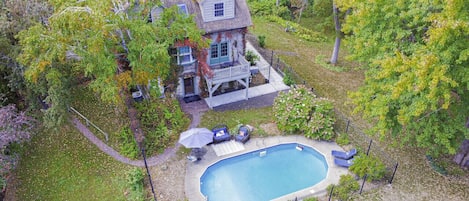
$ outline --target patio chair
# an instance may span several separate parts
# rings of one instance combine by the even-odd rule
[[[351,158],[355,155],[357,154],[357,150],[355,149],[353,149],[347,152],[338,151],[336,150],[332,150],[332,155],[336,158],[343,159],[347,160]]]
[[[212,129],[213,135],[213,143],[215,144],[220,143],[222,142],[231,140],[231,136],[229,132],[229,130],[227,126],[223,124],[221,124],[216,126]]]
[[[339,166],[343,167],[347,167],[347,168],[351,166],[352,164],[353,166],[353,160],[354,160],[353,158],[348,160],[341,159],[335,158],[334,159],[334,163]]]
[[[250,131],[249,127],[243,125],[241,126],[240,126],[238,130],[238,134],[236,135],[235,136],[235,140],[243,143],[243,144],[247,142],[250,138],[251,130]]]

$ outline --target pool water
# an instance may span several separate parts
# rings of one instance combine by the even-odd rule
[[[201,189],[202,194],[210,201],[266,201],[313,186],[326,178],[328,167],[324,156],[312,148],[302,145],[303,149],[300,151],[296,144],[283,144],[252,152],[222,160],[208,167],[200,179]]]

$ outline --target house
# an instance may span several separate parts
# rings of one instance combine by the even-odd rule
[[[246,93],[246,100],[248,96],[249,78],[251,75],[249,62],[244,58],[246,47],[246,41],[245,36],[247,32],[247,27],[252,25],[249,9],[245,0],[162,0],[164,7],[178,6],[181,12],[186,14],[193,15],[197,26],[204,31],[204,36],[211,41],[209,48],[196,53],[191,47],[187,46],[178,47],[175,54],[178,65],[182,68],[179,78],[179,84],[176,92],[178,97],[187,97],[196,95],[200,95],[203,91],[208,92],[208,96],[211,98],[216,90],[227,86],[231,84],[244,86]],[[156,11],[151,15],[157,15]],[[207,102],[211,108],[210,101]]]

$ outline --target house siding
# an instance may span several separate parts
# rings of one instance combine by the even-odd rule
[[[204,22],[216,21],[218,20],[231,19],[235,17],[235,1],[233,0],[206,0],[201,3],[201,8],[200,6],[202,16]],[[218,3],[223,3],[224,9],[224,15],[222,16],[217,16],[216,18],[215,14],[214,5]]]
[[[212,42],[212,44],[216,44],[222,42],[228,42],[228,48],[229,62],[234,62],[239,60],[239,54],[244,55],[244,51],[245,49],[243,41],[243,34],[241,29],[237,29],[239,30],[234,30],[216,33],[210,34],[209,33],[208,37]],[[207,51],[209,51],[207,57],[207,61],[210,61],[210,49]],[[211,65],[210,62],[209,65]]]

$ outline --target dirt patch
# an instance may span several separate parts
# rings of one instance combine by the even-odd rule
[[[182,201],[186,200],[184,190],[185,190],[184,183],[186,168],[186,162],[185,158],[181,158],[177,156],[173,156],[171,159],[160,165],[155,166],[150,169],[151,174],[154,187],[157,198],[160,201]],[[147,192],[152,192],[149,188]],[[152,197],[151,193],[148,197]],[[150,187],[149,183],[147,186]]]
[[[274,123],[268,123],[266,124],[262,124],[261,123],[260,128],[265,131],[267,135],[280,135],[283,133],[276,127],[278,126]]]

